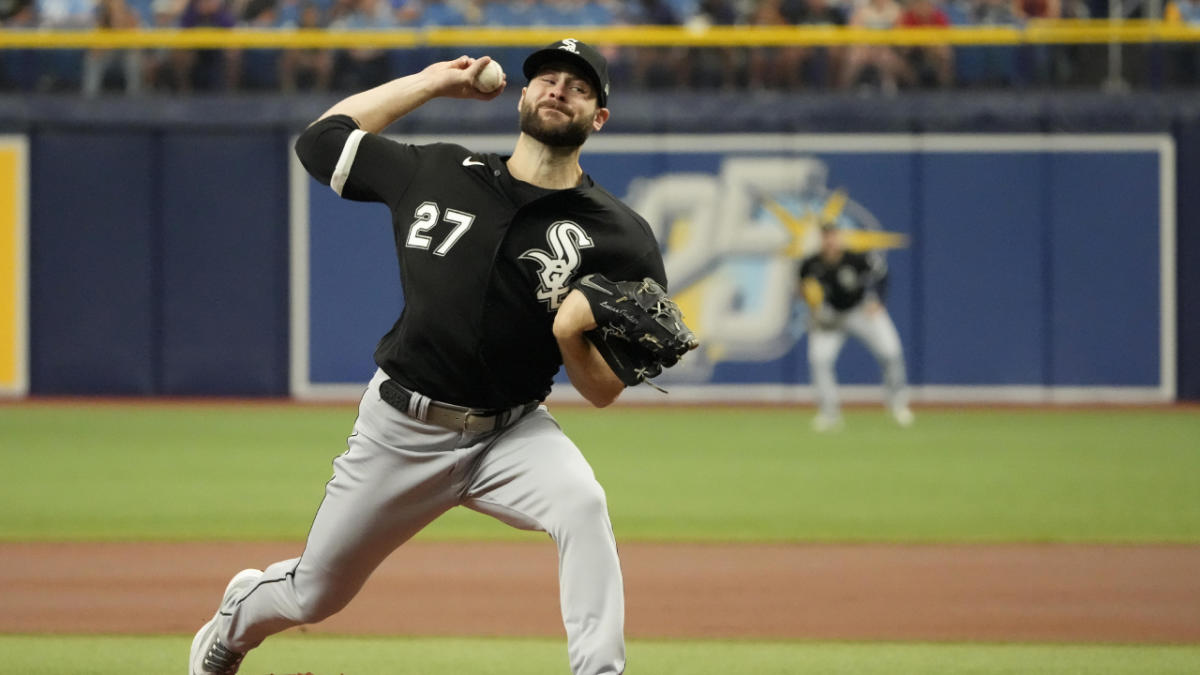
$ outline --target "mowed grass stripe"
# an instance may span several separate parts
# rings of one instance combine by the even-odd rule
[[[809,431],[810,408],[617,408],[605,410],[558,408],[554,414],[588,457],[606,490],[618,538],[625,540],[764,541],[951,541],[1200,542],[1200,413],[1172,409],[1101,410],[965,409],[918,410],[917,425],[902,431],[876,409],[850,410],[845,431],[828,436]],[[355,406],[198,404],[0,405],[0,540],[302,540],[354,419]],[[530,537],[466,509],[455,509],[420,536],[441,539],[502,539]]]
[[[661,675],[791,675],[816,672],[825,675],[891,675],[911,673],[925,675],[1147,675],[1190,675],[1200,669],[1200,646],[1130,646],[813,643],[708,641],[655,642],[635,641],[628,644],[628,672]],[[275,637],[247,656],[240,672],[249,675],[310,673],[324,675],[556,675],[568,672],[564,641],[534,640],[435,638],[373,639],[284,635]],[[190,643],[190,637],[128,637],[0,636],[0,658],[5,671],[27,675],[115,675],[182,672]]]

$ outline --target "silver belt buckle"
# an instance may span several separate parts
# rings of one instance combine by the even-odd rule
[[[495,428],[496,420],[500,415],[480,416],[473,415],[472,411],[468,410],[463,417],[463,427],[464,431],[475,433],[485,433],[490,431]]]

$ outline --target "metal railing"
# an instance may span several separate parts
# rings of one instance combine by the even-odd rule
[[[188,29],[86,30],[0,29],[0,49],[71,49],[204,48],[283,49],[332,48],[407,48],[431,46],[540,46],[568,35],[596,45],[623,46],[744,47],[833,46],[860,44],[907,46],[939,45],[974,46],[1044,44],[1131,44],[1200,42],[1200,27],[1156,20],[1112,19],[1032,20],[1022,26],[957,26],[946,28],[896,28],[885,30],[830,26],[796,26],[784,27],[718,26],[703,28],[646,26],[502,28],[400,28],[379,30],[200,28]]]

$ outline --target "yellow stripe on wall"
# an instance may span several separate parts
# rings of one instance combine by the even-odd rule
[[[27,340],[28,330],[27,301],[26,144],[24,137],[0,137],[0,394],[24,394],[27,390]]]

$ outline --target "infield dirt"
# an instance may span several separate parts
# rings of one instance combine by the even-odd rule
[[[620,545],[626,584],[628,635],[632,638],[741,638],[846,640],[1155,643],[1200,643],[1200,546],[978,545],[659,544],[634,542]],[[208,619],[228,578],[237,571],[300,555],[300,544],[268,543],[0,543],[0,633],[189,634]],[[549,541],[499,543],[409,542],[386,561],[345,611],[321,624],[300,629],[314,632],[367,635],[555,636],[563,631],[558,611],[556,551]]]

